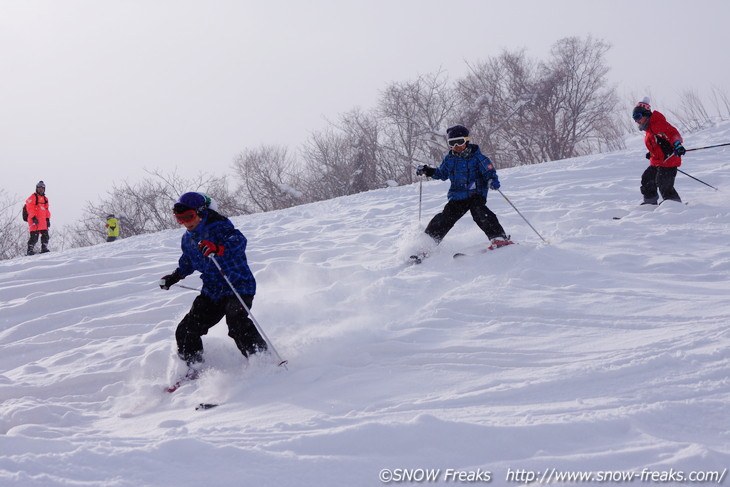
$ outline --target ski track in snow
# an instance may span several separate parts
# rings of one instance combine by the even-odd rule
[[[627,150],[499,171],[505,193],[550,244],[543,243],[497,192],[490,193],[489,204],[518,245],[454,261],[453,253],[487,241],[467,214],[427,261],[418,266],[406,266],[407,257],[422,240],[422,227],[445,205],[448,182],[423,183],[423,221],[418,222],[418,185],[385,189],[279,211],[231,218],[249,239],[248,258],[260,287],[252,309],[282,357],[290,361],[288,372],[256,357],[247,366],[220,323],[204,338],[207,366],[201,378],[168,395],[162,390],[184,371],[174,352],[174,329],[197,293],[179,288],[161,292],[156,281],[176,267],[181,231],[169,231],[91,247],[0,262],[0,486],[377,486],[383,468],[427,468],[492,471],[492,485],[507,485],[507,469],[585,471],[720,470],[730,466],[729,366],[730,278],[730,151],[725,148],[687,153],[682,169],[722,189],[716,192],[680,174],[676,185],[687,205],[669,202],[654,209],[639,208],[639,179],[645,164],[640,136],[634,136]],[[685,138],[687,148],[716,143],[730,137],[730,123]],[[193,410],[202,401],[222,404],[208,411]],[[196,273],[180,284],[201,287]]]

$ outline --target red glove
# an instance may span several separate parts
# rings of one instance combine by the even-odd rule
[[[209,240],[204,240],[199,243],[199,248],[205,257],[208,257],[212,255],[216,255],[221,256],[224,252],[224,247],[221,245],[217,245]]]

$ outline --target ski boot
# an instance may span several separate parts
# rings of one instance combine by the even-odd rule
[[[487,249],[492,250],[499,248],[510,245],[515,243],[510,240],[510,236],[503,235],[503,236],[492,239],[491,244]]]

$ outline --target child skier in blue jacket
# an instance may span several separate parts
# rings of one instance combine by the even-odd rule
[[[433,217],[425,231],[438,245],[461,217],[468,211],[477,224],[491,242],[490,249],[512,244],[495,215],[486,205],[487,195],[490,188],[498,189],[500,184],[496,171],[490,159],[482,154],[478,146],[469,142],[469,130],[460,124],[447,129],[447,141],[451,149],[437,169],[427,165],[419,166],[415,173],[442,180],[448,179],[452,182],[447,195],[448,201],[442,212]]]
[[[233,226],[230,220],[208,207],[208,199],[200,193],[190,192],[182,195],[172,209],[178,222],[187,229],[181,240],[182,255],[174,272],[163,277],[160,282],[160,287],[166,290],[195,271],[200,271],[203,284],[202,292],[194,301],[190,310],[177,327],[176,336],[179,356],[190,366],[203,361],[203,345],[201,337],[225,316],[230,335],[243,355],[247,357],[254,353],[267,350],[267,345],[233,291],[209,256],[214,256],[235,289],[250,310],[256,290],[255,279],[248,265],[245,252],[247,243],[245,236]]]

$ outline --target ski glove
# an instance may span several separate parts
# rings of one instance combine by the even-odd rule
[[[685,149],[680,141],[676,141],[674,144],[674,153],[678,156],[682,156],[686,153],[686,149]]]
[[[420,176],[423,175],[430,177],[434,174],[435,170],[435,169],[427,165],[419,165],[416,169],[416,174]]]
[[[159,282],[160,288],[164,290],[169,290],[170,287],[180,281],[182,278],[177,272],[173,272],[173,273],[162,277]]]
[[[224,252],[224,247],[221,245],[217,245],[209,240],[204,240],[199,243],[199,248],[205,257],[208,257],[212,255],[216,255],[221,256]]]
[[[670,142],[666,139],[660,136],[656,136],[656,140],[657,144],[661,149],[664,155],[665,159],[668,158],[674,154],[674,150],[671,146]]]
[[[32,222],[34,225],[38,225],[39,221],[38,221],[37,217],[33,216],[35,217],[32,217]]]
[[[51,224],[50,225],[50,220],[48,217],[46,220],[47,228],[50,228]]]
[[[650,161],[651,157],[651,153],[649,152],[647,152],[645,156],[647,160],[648,158]]]
[[[495,179],[490,179],[489,184],[489,188],[494,190],[498,190],[499,189],[501,185],[498,179],[494,178]]]

